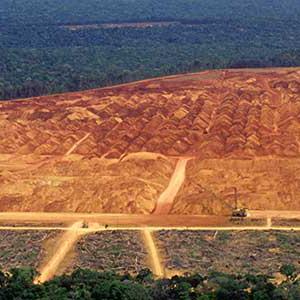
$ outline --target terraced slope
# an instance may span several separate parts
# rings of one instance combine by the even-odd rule
[[[121,86],[75,93],[49,96],[24,100],[0,102],[0,209],[4,210],[129,212],[148,213],[152,212],[159,196],[167,186],[175,166],[176,158],[192,157],[187,166],[187,181],[177,196],[172,213],[221,213],[233,204],[231,200],[226,204],[226,194],[235,185],[243,195],[251,195],[241,199],[252,208],[265,209],[271,205],[272,209],[299,209],[297,198],[300,190],[300,182],[297,175],[300,137],[300,68],[287,69],[241,70],[211,71],[149,80]],[[258,160],[266,160],[261,168],[257,168]],[[287,162],[276,163],[283,158]],[[273,173],[273,161],[276,169]]]
[[[161,153],[167,155],[196,155],[200,157],[208,157],[274,155],[294,156],[299,153],[298,142],[300,131],[299,122],[300,70],[282,71],[269,70],[264,72],[214,71],[188,76],[181,76],[170,79],[160,79],[114,88],[94,90],[78,93],[58,95],[11,102],[1,102],[0,107],[1,137],[0,153],[52,155],[64,155],[72,145],[89,133],[89,137],[75,149],[74,153],[90,156],[120,157],[123,153],[144,151]]]

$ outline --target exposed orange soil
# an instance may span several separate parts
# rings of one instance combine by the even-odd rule
[[[123,153],[144,151],[161,153],[167,155],[196,155],[200,157],[216,157],[231,156],[246,157],[270,155],[294,156],[298,154],[297,132],[300,90],[299,84],[300,70],[296,69],[288,70],[272,70],[268,72],[214,71],[156,79],[116,87],[50,96],[33,98],[28,100],[10,101],[0,103],[1,137],[0,154],[22,154],[57,155],[66,153],[72,145],[89,132],[89,137],[76,149],[75,153],[90,156],[108,155],[110,157],[120,157]]]
[[[91,224],[96,224],[103,227],[108,226],[110,230],[112,227],[129,228],[163,227],[172,227],[176,228],[181,227],[209,227],[211,226],[226,227],[232,226],[233,223],[230,221],[230,217],[206,215],[148,215],[126,214],[102,214],[96,213],[92,214],[86,213],[48,213],[38,212],[34,213],[24,212],[6,212],[4,213],[0,213],[0,221],[5,225],[0,229],[3,229],[8,226],[11,222],[24,224],[24,227],[19,226],[17,227],[24,229],[28,228],[45,230],[46,229],[65,230],[64,223],[73,223],[82,220]],[[277,218],[288,220],[300,219],[300,211],[266,211],[249,211],[250,217],[246,219],[251,223],[251,220],[254,221],[258,219]],[[95,226],[92,227],[89,225],[88,231],[95,231]],[[42,228],[37,226],[39,225],[30,226],[28,226],[34,224],[43,224]],[[244,226],[245,221],[245,220],[239,225]],[[52,224],[62,224],[57,226]],[[29,225],[25,226],[27,222]]]
[[[176,214],[228,214],[233,206],[232,188],[237,187],[240,204],[256,210],[300,210],[300,179],[298,175],[300,143],[300,68],[285,69],[231,70],[208,71],[195,74],[180,75],[148,80],[108,88],[4,102],[0,102],[0,211],[45,211],[119,213],[151,213],[171,183],[177,159],[194,158],[187,164],[185,181],[180,188],[176,187],[171,192],[174,205],[168,205],[167,211]]]

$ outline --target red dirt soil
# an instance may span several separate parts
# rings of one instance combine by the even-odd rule
[[[59,211],[82,212],[145,213],[153,211],[159,197],[168,186],[178,158],[193,158],[187,165],[187,179],[177,198],[172,213],[192,213],[220,214],[230,206],[232,186],[237,186],[240,194],[245,195],[244,201],[251,203],[250,209],[274,209],[299,209],[300,181],[297,170],[300,147],[300,68],[285,69],[233,70],[208,71],[200,73],[165,77],[100,89],[20,100],[0,102],[0,211]],[[276,172],[272,171],[267,162],[262,170],[257,167],[248,181],[244,177],[251,171],[251,163],[265,158],[272,165],[273,160],[288,160],[283,170],[280,162],[276,164]],[[228,170],[233,174],[227,181],[225,175]],[[240,167],[243,161],[248,161],[249,165]],[[225,206],[218,199],[229,201]],[[138,155],[130,157],[130,152]],[[248,194],[259,195],[253,198]],[[228,159],[236,162],[227,163]]]
[[[123,153],[144,151],[161,153],[167,155],[188,155],[213,158],[226,156],[245,157],[268,155],[295,156],[299,154],[298,140],[300,132],[299,120],[300,104],[300,69],[269,70],[264,72],[242,71],[213,71],[190,75],[149,80],[138,83],[102,89],[34,98],[25,100],[2,102],[0,116],[1,133],[0,153],[61,155],[67,152],[72,145],[90,132],[89,138],[76,149],[75,153],[91,156],[100,156],[105,154],[109,157],[120,157]]]

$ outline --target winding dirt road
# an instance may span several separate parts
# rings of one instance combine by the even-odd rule
[[[173,173],[167,188],[165,189],[158,199],[156,203],[156,205],[152,213],[153,214],[161,215],[165,215],[169,214],[173,206],[173,203],[175,198],[177,194],[184,182],[185,178],[186,167],[187,163],[191,158],[182,158],[177,161],[176,167]]]

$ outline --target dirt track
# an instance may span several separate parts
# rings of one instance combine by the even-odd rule
[[[157,201],[156,206],[153,212],[153,214],[162,215],[170,214],[168,213],[172,210],[174,200],[179,190],[184,182],[185,178],[186,165],[189,160],[188,158],[183,158],[185,159],[179,159],[177,163],[176,167],[168,185],[168,186],[164,192],[162,193]]]
[[[10,224],[26,223],[27,222],[32,224],[32,222],[43,224],[64,223],[73,223],[82,220],[89,222],[98,223],[102,225],[109,225],[109,227],[135,227],[139,228],[144,227],[177,227],[181,228],[192,227],[232,227],[229,217],[221,216],[195,215],[148,215],[126,214],[105,214],[97,213],[93,214],[85,213],[56,213],[22,212],[0,212],[0,225],[5,223],[5,225]],[[284,219],[300,219],[300,211],[250,211],[250,216],[253,218],[259,218],[264,219],[277,217]]]
[[[152,233],[149,229],[146,229],[142,231],[142,233],[144,240],[146,246],[148,250],[150,261],[151,264],[153,268],[153,273],[158,277],[163,277],[164,275],[163,266],[162,268],[161,261],[158,251],[153,238]]]
[[[256,218],[276,218],[291,219],[295,219],[300,218],[300,212],[298,211],[277,211],[267,210],[263,211],[254,210],[250,211],[250,213],[251,217]]]
[[[36,282],[40,282],[42,283],[52,278],[55,274],[59,266],[64,259],[66,255],[70,250],[73,246],[74,244],[82,233],[77,229],[82,228],[82,222],[78,222],[74,223],[70,228],[71,230],[66,231],[63,235],[60,240],[60,246],[57,250],[54,255],[49,261],[42,269],[40,273],[40,276],[34,281]]]
[[[5,213],[0,213],[0,222],[20,223],[25,222],[49,223],[58,222],[72,223],[80,220],[84,220],[90,222],[95,222],[104,225],[106,224],[112,226],[136,226],[140,227],[145,226],[203,226],[223,225],[225,226],[229,224],[228,218],[216,216],[202,216],[180,215],[182,216],[174,215],[160,215],[114,214],[103,214],[95,213],[91,214],[87,213],[44,213],[34,212],[30,213],[24,212],[9,212]]]
[[[190,227],[186,226],[176,227],[170,227],[166,226],[160,227],[159,226],[153,227],[123,226],[108,226],[107,230],[114,231],[121,230],[121,231],[125,230],[140,231],[149,230],[153,231],[166,230],[173,230],[182,231],[186,230],[197,231],[241,231],[245,230],[250,231],[264,231],[268,230],[281,231],[300,231],[300,227],[286,226],[271,226],[266,225],[262,226],[224,226],[220,227],[216,226],[213,227],[209,226],[196,226]],[[41,231],[57,230],[66,231],[75,231],[84,234],[92,233],[102,231],[106,229],[104,226],[92,229],[88,228],[87,229],[83,228],[73,229],[69,227],[41,227],[25,226],[21,227],[9,226],[0,226],[0,230],[25,231],[23,230],[34,231],[36,230]]]

